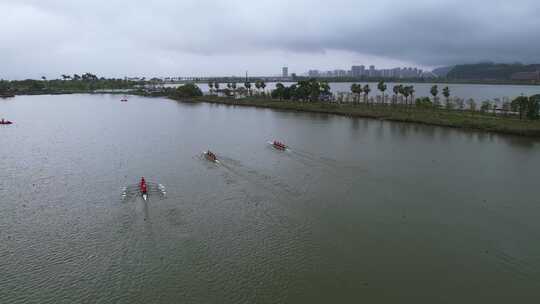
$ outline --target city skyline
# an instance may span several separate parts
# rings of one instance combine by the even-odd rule
[[[427,77],[432,78],[437,77],[430,71],[425,71],[416,67],[401,67],[377,69],[375,65],[353,65],[350,69],[346,70],[342,69],[338,69],[323,71],[315,69],[310,70],[307,72],[307,76],[312,77],[351,77],[353,78],[364,77],[399,78],[414,78]]]

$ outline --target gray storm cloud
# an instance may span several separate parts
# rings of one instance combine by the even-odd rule
[[[462,0],[411,0],[407,1],[389,0],[370,1],[350,0],[320,1],[316,0],[272,1],[211,0],[185,1],[164,0],[152,1],[105,0],[83,1],[55,0],[0,0],[0,9],[3,13],[0,24],[0,78],[17,78],[90,71],[104,75],[117,76],[138,74],[213,75],[237,74],[249,69],[255,73],[268,74],[276,73],[280,65],[287,64],[301,72],[310,68],[343,67],[358,63],[388,66],[400,64],[411,64],[426,67],[489,60],[507,62],[540,62],[540,1]]]

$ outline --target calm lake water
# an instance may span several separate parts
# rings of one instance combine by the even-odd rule
[[[0,127],[0,294],[1,303],[426,303],[538,303],[540,299],[540,204],[538,185],[540,178],[540,142],[531,139],[391,122],[218,105],[179,103],[165,99],[130,97],[126,104],[113,95],[69,95],[61,96],[21,96],[0,102],[0,115],[15,122],[12,126]],[[151,195],[147,203],[138,198],[122,201],[121,196],[123,186],[136,183],[141,176],[166,186],[168,194],[162,201]],[[210,147],[223,162],[217,166],[201,159],[200,153]],[[289,152],[277,152],[266,143],[275,137],[292,146]]]
[[[529,96],[531,95],[540,94],[540,86],[536,85],[496,85],[474,84],[444,84],[422,83],[399,83],[405,85],[413,85],[415,89],[415,97],[431,96],[430,91],[432,86],[437,85],[439,89],[439,96],[443,99],[442,91],[445,86],[449,87],[451,91],[451,96],[466,99],[472,98],[479,102],[486,100],[491,100],[507,98],[512,99],[521,95]],[[350,92],[351,83],[345,82],[343,83],[330,83],[332,92]],[[378,91],[376,82],[364,83],[363,81],[362,85],[369,84],[371,89],[370,96],[381,95],[380,91]],[[396,83],[388,82],[386,94],[393,94],[392,89]],[[199,83],[198,86],[204,91],[209,91],[207,83]],[[275,88],[275,83],[268,83],[266,89],[271,90]],[[220,89],[226,88],[226,83],[220,83]],[[295,83],[283,83],[288,86]],[[243,86],[243,84],[238,83],[237,86]],[[253,82],[251,87],[254,88]]]

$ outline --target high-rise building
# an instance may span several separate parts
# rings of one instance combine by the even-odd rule
[[[362,76],[362,66],[357,65],[353,65],[351,68],[351,76],[354,77],[358,77]]]
[[[282,77],[284,78],[288,78],[289,74],[288,73],[288,67],[283,67],[282,70]]]
[[[308,75],[310,77],[320,77],[320,72],[317,70],[309,70]]]
[[[376,75],[375,67],[374,65],[370,65],[369,70],[369,76],[372,77],[376,76],[375,73]]]
[[[344,77],[348,74],[347,73],[345,70],[337,69],[339,70],[334,70],[333,74],[334,74],[335,77]]]

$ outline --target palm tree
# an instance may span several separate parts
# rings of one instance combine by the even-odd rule
[[[248,81],[247,80],[244,84],[244,86],[248,91],[248,93],[251,97],[251,83]]]
[[[449,87],[447,85],[444,89],[443,87],[443,95],[444,95],[446,99],[446,103],[448,104],[449,103],[450,91]]]
[[[364,97],[364,102],[367,103],[368,101],[368,97],[371,90],[369,86],[369,84],[367,84],[363,87]]]
[[[432,86],[430,92],[433,97],[433,105],[434,107],[438,107],[437,103],[438,87],[439,86],[436,85]]]
[[[354,95],[354,103],[358,103],[360,95],[362,95],[363,91],[362,85],[360,84],[356,84],[356,83],[351,85],[351,91]]]
[[[401,90],[400,92],[405,98],[405,104],[408,105],[408,97],[410,93],[409,91],[409,87],[407,86],[402,86],[400,85]]]
[[[266,84],[262,79],[260,85],[263,91],[264,96],[266,94],[265,92]]]
[[[233,92],[233,95],[236,99],[236,90],[237,86],[236,82],[232,82],[231,84],[231,88]]]
[[[400,85],[394,85],[393,88],[393,90],[395,98],[395,102],[397,105],[397,101],[400,93]]]
[[[351,83],[350,90],[351,92],[354,96],[353,103],[357,102],[356,101],[357,86],[359,86],[355,83],[353,83],[352,85]]]
[[[388,86],[384,83],[385,82],[381,80],[378,84],[378,90],[381,91],[382,95],[382,103],[385,104],[385,103],[384,96],[385,98],[384,92],[386,91],[387,87]]]
[[[258,93],[260,93],[261,84],[260,80],[257,80],[255,83],[255,88],[256,88]]]
[[[415,90],[413,85],[410,85],[408,91],[409,89],[409,93],[411,97],[410,102],[411,105],[413,105],[414,97]]]
[[[208,85],[210,92],[211,96],[213,94],[213,90],[214,84],[211,80],[210,82],[209,80]]]

